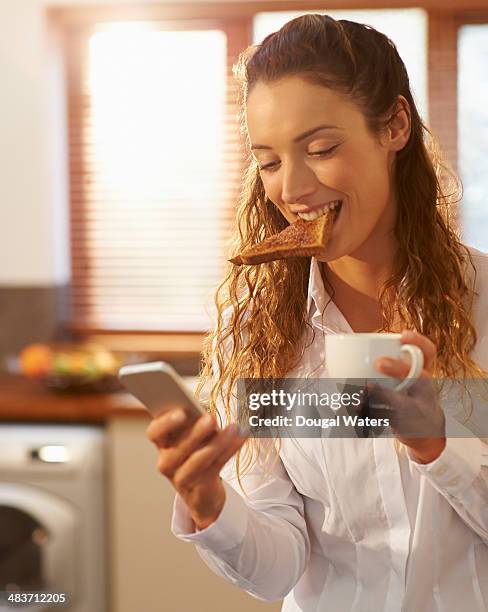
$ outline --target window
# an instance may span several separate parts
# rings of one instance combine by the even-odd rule
[[[73,277],[72,307],[75,326],[100,330],[203,331],[210,326],[212,292],[222,275],[226,240],[237,192],[242,154],[238,145],[238,126],[228,85],[228,66],[233,58],[229,56],[226,33],[221,29],[166,29],[159,24],[121,23],[99,26],[81,40],[79,48],[81,76],[71,86],[71,174]]]
[[[488,178],[486,170],[488,155],[488,108],[486,102],[488,98],[488,81],[486,77],[488,73],[488,24],[461,26],[458,36],[458,120],[459,170],[463,182],[464,192],[462,211],[462,230],[464,242],[483,251],[488,251]]]

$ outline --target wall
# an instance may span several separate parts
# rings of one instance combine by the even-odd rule
[[[3,83],[0,119],[0,162],[2,169],[2,180],[0,184],[0,225],[1,229],[0,252],[0,286],[42,286],[64,283],[68,280],[66,218],[66,174],[63,149],[65,135],[63,119],[61,65],[55,39],[48,36],[43,7],[38,0],[23,0],[19,2],[4,1],[0,5],[0,71]]]
[[[59,337],[59,322],[64,307],[69,276],[67,198],[67,174],[65,160],[66,127],[65,123],[63,69],[58,41],[46,22],[44,7],[38,0],[24,0],[17,2],[2,0],[0,4],[0,74],[2,85],[0,124],[0,166],[3,170],[0,185],[0,319],[2,323],[0,334],[0,370],[5,366],[5,357],[16,354],[25,344]]]

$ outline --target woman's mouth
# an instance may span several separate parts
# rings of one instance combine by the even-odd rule
[[[312,221],[327,213],[325,212],[334,211],[334,224],[337,220],[342,206],[342,200],[335,200],[337,201],[330,202],[319,208],[318,208],[311,212],[307,213],[297,213],[297,216],[302,219],[309,221]]]

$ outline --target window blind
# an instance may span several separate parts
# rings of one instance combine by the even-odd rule
[[[485,76],[488,72],[488,14],[485,23],[464,24],[458,31],[458,111],[459,167],[464,187],[462,217],[463,237],[467,243],[483,251],[488,252],[488,213],[486,205],[488,198],[488,178],[486,172],[486,160],[488,156],[488,110],[486,104],[481,104],[480,100],[488,100],[488,85]]]
[[[209,328],[213,307],[213,292],[221,276],[226,259],[225,245],[229,235],[245,157],[237,123],[236,88],[231,71],[238,54],[250,41],[249,29],[239,20],[206,22],[164,23],[104,23],[70,34],[68,42],[68,71],[69,151],[72,267],[71,318],[74,328],[95,331],[204,331]]]

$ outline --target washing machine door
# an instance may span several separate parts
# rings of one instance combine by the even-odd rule
[[[77,524],[75,508],[65,501],[55,495],[27,485],[10,482],[0,482],[0,591],[45,591],[61,593],[67,593],[70,604],[75,600],[76,568],[76,534]],[[36,610],[49,609],[36,606]]]

